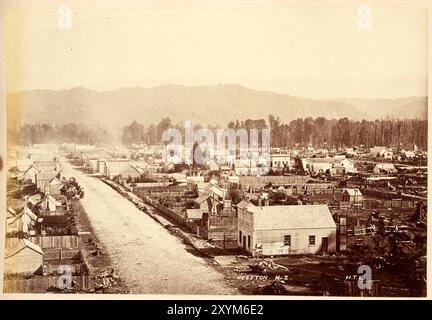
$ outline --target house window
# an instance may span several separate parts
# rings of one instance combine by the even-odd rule
[[[239,241],[241,244],[242,240],[242,231],[239,231]]]
[[[309,238],[309,244],[310,246],[314,246],[315,244],[315,235],[310,235]]]
[[[291,235],[285,235],[284,238],[284,245],[287,246],[291,246]]]
[[[249,234],[248,236],[248,246],[249,250],[251,246],[251,238]]]

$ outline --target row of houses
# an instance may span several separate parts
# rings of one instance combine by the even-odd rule
[[[185,218],[189,224],[194,222],[197,233],[216,244],[223,242],[224,248],[231,247],[237,247],[254,256],[301,254],[334,253],[336,249],[336,226],[331,213],[326,205],[296,205],[268,206],[268,198],[264,197],[258,206],[247,200],[243,200],[237,204],[233,204],[232,199],[229,195],[228,190],[221,187],[216,183],[209,183],[194,201],[194,208],[186,210]],[[359,196],[355,201],[360,201]],[[231,246],[226,244],[231,241]]]
[[[339,175],[349,173],[356,173],[357,170],[353,161],[347,158],[341,157],[328,157],[326,158],[301,158],[302,163],[304,171],[311,173],[311,174],[328,173],[332,175]]]
[[[46,187],[47,184],[53,188],[60,187],[61,167],[57,159],[55,157],[48,160],[33,160],[29,158],[21,159],[17,159],[14,166],[10,168],[9,172],[12,178],[16,178],[18,183],[21,185],[26,185],[31,184],[35,185],[38,190],[43,191]]]
[[[130,180],[128,181],[137,182],[150,179],[151,177],[159,166],[154,164],[150,164],[144,160],[134,161],[123,154],[121,157],[117,157],[115,153],[99,148],[93,148],[89,149],[79,145],[78,149],[74,146],[73,150],[70,154],[86,172],[104,176],[109,179]]]
[[[150,179],[152,175],[159,172],[175,171],[175,165],[171,163],[163,163],[163,158],[159,159],[153,156],[160,154],[149,146],[145,148],[133,148],[125,150],[121,153],[94,147],[90,149],[79,146],[78,151],[75,145],[74,157],[80,159],[80,165],[90,173],[100,174],[110,179],[119,176],[123,179],[128,179],[129,175],[133,179]],[[354,148],[346,148],[343,153],[335,154],[330,157],[327,149],[313,149],[306,154],[304,150],[300,153],[295,150],[272,150],[268,159],[263,160],[273,174],[285,175],[292,171],[295,167],[296,158],[300,157],[303,170],[311,175],[328,174],[334,176],[357,173],[358,169],[355,163],[350,157],[358,154]],[[261,175],[260,162],[249,159],[239,159],[231,157],[223,164],[208,162],[208,169],[211,173],[217,171],[224,176],[252,176]],[[375,158],[392,159],[394,153],[388,148],[379,146],[370,149],[368,156]],[[391,163],[385,163],[373,169],[373,173],[381,173],[391,171]],[[409,156],[409,152],[404,152]],[[120,153],[121,157],[117,157]]]
[[[69,211],[69,205],[65,196],[39,193],[34,195],[24,197],[25,204],[20,208],[15,209],[11,208],[8,209],[5,223],[6,237],[5,273],[34,273],[43,265],[44,251],[46,248],[40,247],[37,243],[41,237],[51,237],[51,225],[45,222],[45,217],[62,215],[63,216]],[[68,248],[55,248],[58,249],[70,249]]]
[[[74,179],[67,179],[61,175],[61,168],[55,157],[49,152],[45,156],[39,151],[37,159],[33,161],[31,157],[18,160],[10,171],[9,179],[10,183],[15,182],[18,187],[17,196],[21,197],[19,206],[8,208],[5,222],[6,237],[4,263],[4,272],[6,276],[4,283],[4,292],[45,292],[51,287],[57,287],[58,274],[60,266],[68,266],[74,272],[74,277],[79,283],[79,288],[84,289],[88,284],[88,268],[79,249],[79,238],[76,227],[72,221],[71,200],[79,194],[80,188]],[[29,185],[33,185],[32,190],[24,188]]]

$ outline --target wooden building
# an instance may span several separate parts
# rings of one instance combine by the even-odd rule
[[[41,267],[43,263],[43,252],[41,248],[37,245],[25,239],[21,239],[15,246],[7,248],[5,252],[4,269],[4,274],[19,273],[33,273]]]
[[[363,203],[364,199],[364,197],[360,190],[358,189],[350,189],[348,188],[344,190],[342,194],[342,201],[359,204]]]
[[[246,252],[254,256],[302,254],[334,253],[336,250],[336,225],[328,208],[326,205],[301,205],[279,206],[266,206],[260,207],[248,205],[238,209],[238,246],[243,248]]]

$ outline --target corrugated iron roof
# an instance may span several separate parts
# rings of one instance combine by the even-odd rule
[[[254,230],[270,230],[293,229],[303,229],[326,228],[336,228],[336,225],[328,208],[326,205],[291,205],[287,206],[277,206],[249,207],[248,211],[253,212],[254,224]]]

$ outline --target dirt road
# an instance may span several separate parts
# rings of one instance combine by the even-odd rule
[[[237,290],[228,286],[224,280],[223,275],[207,264],[205,260],[186,251],[186,246],[177,238],[147,215],[138,209],[129,201],[98,179],[87,175],[75,169],[63,159],[62,166],[63,174],[67,177],[74,176],[84,189],[85,195],[81,202],[98,237],[114,261],[115,267],[131,293],[152,294],[238,294]]]

